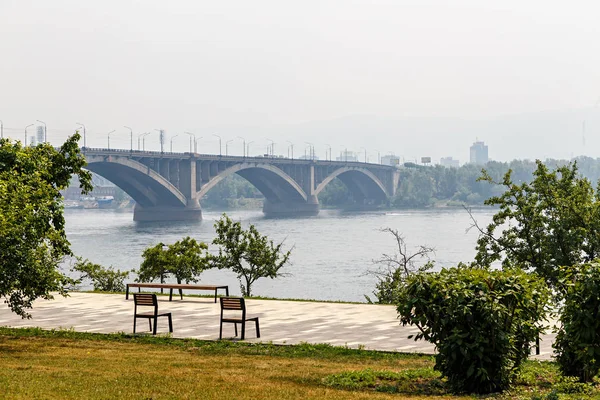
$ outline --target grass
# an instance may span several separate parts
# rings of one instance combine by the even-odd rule
[[[447,392],[444,381],[433,369],[433,356],[351,349],[344,347],[306,344],[287,346],[221,341],[205,341],[164,337],[82,333],[69,330],[55,330],[0,328],[0,399],[117,399],[121,398],[160,399],[422,399],[444,398],[464,399],[481,397],[453,396]],[[567,399],[600,398],[597,386],[580,384],[568,379],[561,378],[554,363],[531,361],[526,364],[513,392],[488,397],[495,399]]]

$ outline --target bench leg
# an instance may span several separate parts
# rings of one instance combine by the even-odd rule
[[[154,317],[154,324],[153,335],[156,335],[157,331],[157,317]]]
[[[137,319],[134,315],[133,330],[134,335],[136,332],[136,321]]]
[[[237,323],[234,323],[235,336],[237,337],[238,335]]]
[[[222,337],[223,322],[221,318],[220,327],[219,338],[221,341]]]
[[[244,340],[245,338],[245,321],[242,321],[241,326],[242,324],[241,333],[241,340]]]
[[[181,293],[183,293],[182,289],[179,289],[180,299],[183,300],[183,294]]]
[[[217,290],[215,287],[215,296],[214,303],[217,303]]]
[[[259,324],[259,320],[257,317],[255,321],[256,323],[256,332],[257,338],[260,338],[260,331]]]
[[[129,294],[129,284],[127,284],[126,289],[126,300],[128,300]]]
[[[172,300],[173,289],[171,287],[169,295],[169,301],[173,301]]]
[[[149,317],[148,319],[149,325],[149,331],[152,331],[152,321]]]
[[[170,313],[168,316],[169,328],[169,332],[171,333],[173,332],[172,317]]]

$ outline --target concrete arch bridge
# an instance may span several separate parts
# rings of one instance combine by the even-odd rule
[[[200,220],[202,215],[200,201],[205,194],[220,181],[231,174],[238,174],[255,186],[265,197],[263,210],[266,215],[273,216],[298,215],[316,215],[319,211],[318,194],[335,178],[339,178],[348,188],[358,203],[380,204],[385,202],[395,194],[398,182],[398,170],[392,166],[355,162],[305,160],[271,157],[250,157],[209,155],[193,153],[165,153],[157,152],[86,148],[83,152],[88,163],[87,169],[104,177],[122,189],[136,201],[134,221],[187,220]]]

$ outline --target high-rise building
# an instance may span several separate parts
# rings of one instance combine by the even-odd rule
[[[43,143],[45,140],[45,136],[44,127],[42,126],[37,126],[36,135],[36,143],[34,144]]]
[[[488,154],[488,146],[482,141],[476,141],[470,148],[470,163],[480,165],[485,164],[489,161]]]
[[[381,164],[386,165],[398,166],[400,163],[400,159],[399,157],[392,154],[390,155],[385,155],[381,157]]]

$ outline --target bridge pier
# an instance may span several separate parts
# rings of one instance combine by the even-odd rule
[[[159,221],[200,221],[202,218],[202,212],[200,207],[184,207],[162,206],[143,207],[136,203],[134,210],[133,220],[142,222]]]
[[[318,215],[320,208],[315,196],[314,200],[307,202],[272,202],[266,199],[264,200],[263,207],[263,213],[268,217],[314,216]]]

